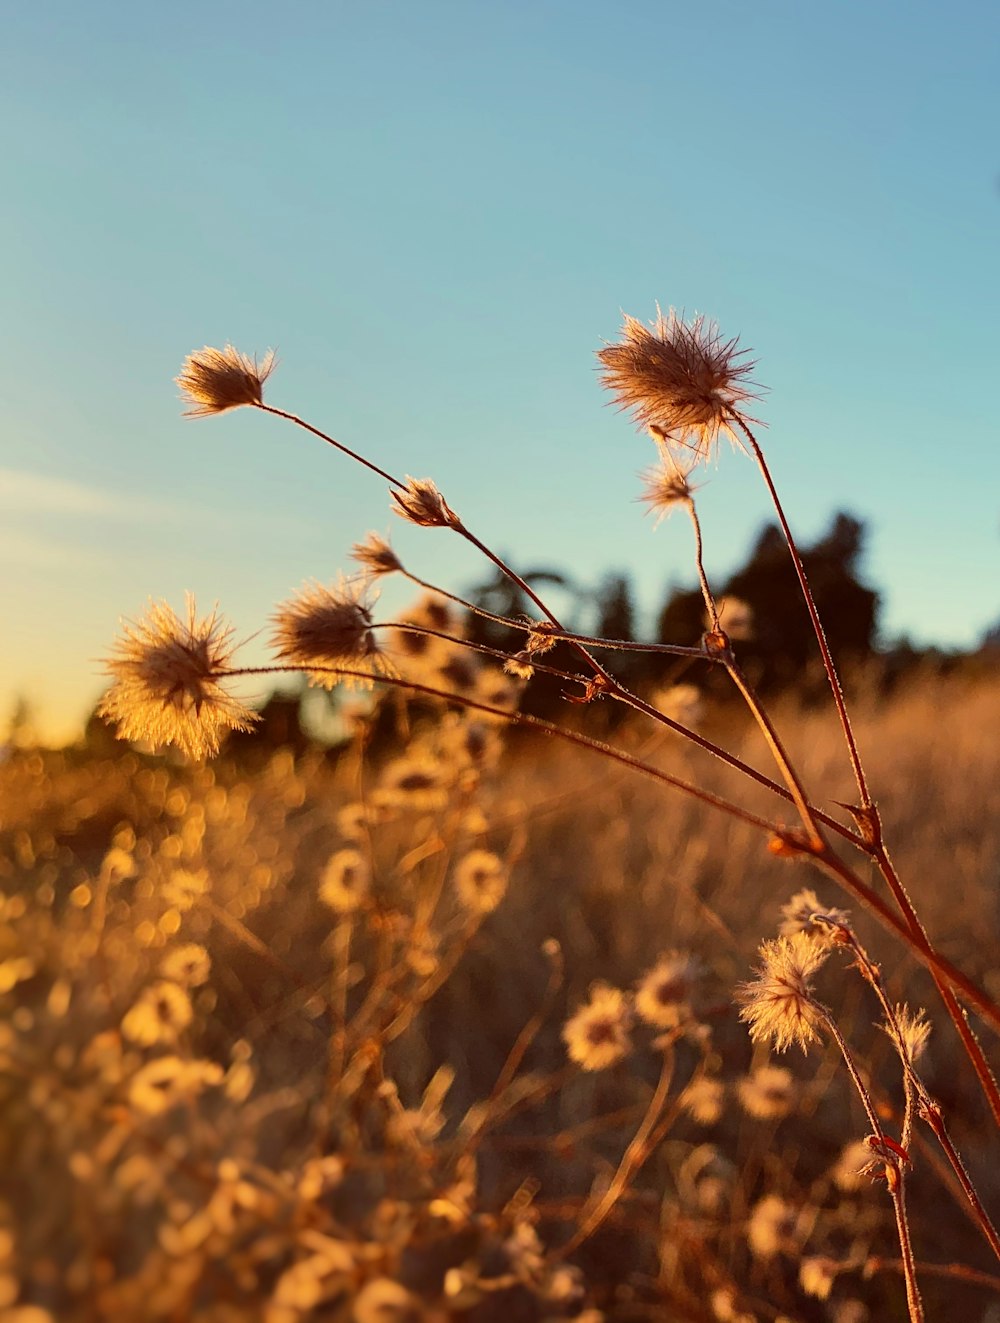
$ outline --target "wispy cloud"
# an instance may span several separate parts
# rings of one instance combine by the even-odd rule
[[[0,510],[19,514],[108,515],[119,511],[121,503],[104,490],[72,480],[41,473],[0,466]]]

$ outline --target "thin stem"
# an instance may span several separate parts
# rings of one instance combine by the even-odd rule
[[[488,656],[505,662],[510,659],[510,653],[482,644],[404,620],[397,621],[375,621],[367,626],[371,629],[395,629],[408,633],[438,639],[480,654]],[[548,674],[560,679],[585,686],[588,682],[584,676],[561,670],[532,659],[531,664],[534,670]]]
[[[830,1010],[817,1002],[811,1002],[814,1008],[820,1016],[841,1052],[850,1075],[864,1107],[873,1132],[879,1143],[879,1157],[883,1162],[888,1189],[893,1205],[901,1254],[909,1314],[911,1323],[922,1323],[924,1316],[916,1275],[905,1204],[905,1174],[902,1166],[885,1142],[885,1135],[867,1087],[862,1079],[854,1058]]]
[[[283,418],[303,428],[386,480],[394,487],[403,488],[405,484],[375,464],[298,416],[262,402],[253,406],[264,412]]]
[[[716,633],[721,633],[721,628],[716,601],[709,585],[703,562],[703,542],[700,522],[693,498],[687,495],[684,502],[693,527],[695,542],[695,557],[698,576],[711,630]]]
[[[753,433],[741,417],[735,411],[730,415],[746,437],[769,492],[790,554],[818,644],[843,731],[863,808],[868,809],[873,803],[855,739],[841,685],[799,551],[786,517],[762,450]]]

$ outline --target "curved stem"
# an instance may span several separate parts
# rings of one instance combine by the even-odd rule
[[[405,484],[375,464],[298,416],[262,402],[253,406],[262,411],[292,422],[313,434],[383,478],[395,487],[403,488]]]
[[[841,685],[799,551],[786,517],[762,450],[751,430],[738,414],[732,412],[731,417],[741,430],[746,438],[766,484],[791,556],[800,587],[820,650],[823,662],[847,745],[860,797],[862,807],[868,810],[873,804],[848,713]]]

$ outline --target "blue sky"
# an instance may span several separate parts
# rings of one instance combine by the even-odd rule
[[[389,531],[412,568],[455,589],[484,577],[479,562],[445,533],[403,527],[378,480],[293,429],[245,410],[205,422],[183,420],[172,379],[188,351],[209,343],[280,352],[268,399],[305,415],[392,471],[434,477],[468,525],[521,565],[551,563],[593,582],[610,569],[629,570],[650,613],[672,583],[691,582],[689,532],[677,518],[655,529],[634,502],[653,447],[605,403],[593,351],[616,336],[622,311],[651,319],[656,303],[708,313],[758,357],[765,445],[795,527],[808,542],[843,507],[871,521],[866,573],[884,593],[883,632],[966,646],[998,617],[997,309],[1000,304],[1000,6],[984,3],[672,3],[288,3],[51,3],[12,8],[0,57],[0,120],[5,166],[0,383],[1,706],[21,692],[37,706],[53,738],[80,720],[102,687],[94,659],[149,596],[217,602],[246,636],[307,577],[333,578],[365,531]],[[748,460],[724,450],[700,495],[710,573],[733,569],[769,510]]]

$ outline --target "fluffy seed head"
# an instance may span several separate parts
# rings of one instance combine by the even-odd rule
[[[364,901],[370,886],[370,870],[366,859],[357,849],[345,848],[337,851],[330,857],[323,871],[319,887],[319,899],[336,913],[346,914],[357,910]]]
[[[191,407],[185,410],[186,416],[207,416],[245,405],[261,405],[263,384],[275,366],[274,351],[268,351],[261,363],[228,344],[223,350],[207,347],[188,355],[176,380],[184,399]]]
[[[770,1258],[780,1252],[796,1253],[799,1244],[798,1217],[795,1209],[778,1195],[769,1194],[763,1197],[754,1207],[747,1225],[747,1240],[754,1255],[763,1258]]]
[[[427,527],[459,527],[461,522],[458,516],[449,506],[432,480],[407,477],[406,485],[402,489],[394,488],[391,492],[396,514],[412,523]]]
[[[749,1024],[752,1041],[773,1041],[776,1050],[783,1051],[797,1042],[805,1053],[811,1042],[820,1038],[816,1029],[823,1020],[812,994],[811,977],[827,959],[829,948],[806,933],[797,932],[762,944],[760,948],[761,964],[757,979],[743,985],[737,990],[736,999],[742,1006],[739,1017]]]
[[[352,548],[351,555],[367,572],[372,579],[401,571],[404,567],[388,542],[376,533],[370,532],[365,541],[355,544]]]
[[[655,514],[657,524],[672,513],[677,507],[691,501],[693,493],[696,489],[688,480],[689,474],[674,462],[672,458],[668,456],[657,464],[646,469],[640,475],[645,487],[639,499],[648,506],[647,513]]]
[[[814,916],[824,917],[833,925],[850,926],[849,914],[844,910],[824,905],[811,889],[802,889],[780,908],[783,916],[778,932],[786,937],[799,932],[809,932],[818,940],[828,943],[832,941],[833,929],[822,922],[814,920]]]
[[[915,1062],[925,1051],[932,1027],[923,1008],[913,1013],[906,1004],[896,1004],[895,1015],[898,1033],[889,1025],[882,1026],[888,1034],[908,1056],[911,1062]]]
[[[280,661],[308,672],[310,683],[329,688],[342,681],[349,687],[371,688],[375,678],[390,673],[392,669],[375,638],[370,607],[363,599],[364,587],[342,579],[330,588],[314,582],[305,584],[296,597],[278,607],[273,617],[272,645]],[[341,669],[364,672],[369,678],[337,674]]]
[[[624,1058],[631,1049],[629,1034],[631,1016],[625,994],[618,989],[598,983],[592,990],[590,1002],[579,1009],[565,1024],[562,1033],[569,1057],[585,1070],[599,1070],[610,1066]]]
[[[149,741],[156,745],[175,745],[193,759],[217,754],[222,735],[231,730],[249,730],[258,716],[224,690],[224,683],[233,653],[232,628],[221,621],[215,612],[199,620],[193,597],[187,597],[187,620],[181,620],[165,602],[152,603],[146,616],[137,622],[127,622],[104,667],[114,682],[99,704],[98,713],[116,722],[120,739]]]
[[[743,360],[736,340],[724,340],[715,324],[698,315],[688,322],[672,310],[666,317],[659,311],[651,328],[627,315],[623,321],[622,342],[597,351],[603,367],[602,384],[610,390],[621,408],[632,410],[639,424],[667,445],[690,452],[696,460],[709,458],[722,431],[736,439],[735,419],[743,402],[754,397],[746,379],[754,364]]]

